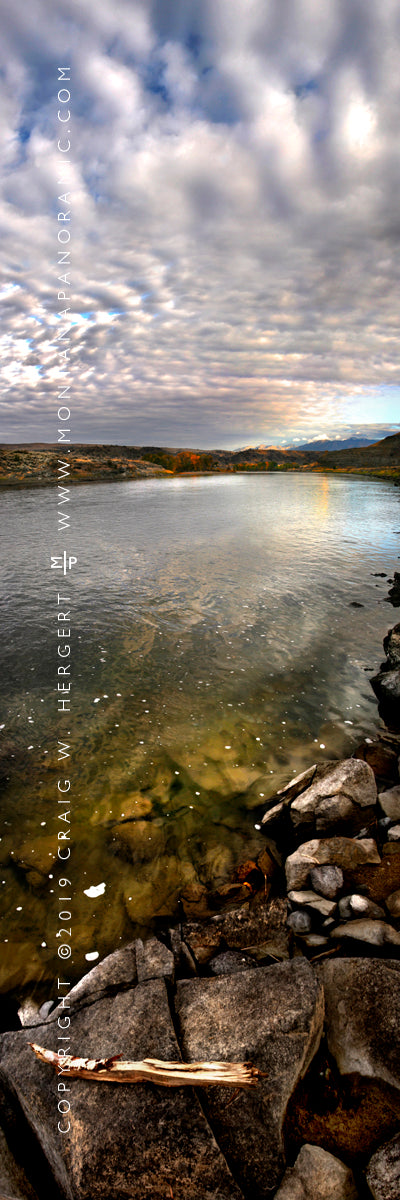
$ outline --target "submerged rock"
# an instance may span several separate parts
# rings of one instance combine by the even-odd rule
[[[136,862],[151,860],[162,855],[165,847],[164,829],[151,820],[138,819],[122,821],[112,827],[111,840],[113,848],[129,861]]]
[[[149,924],[155,916],[170,916],[174,913],[180,894],[185,904],[185,894],[191,895],[197,887],[206,895],[206,889],[196,882],[195,870],[191,861],[181,859],[174,855],[166,856],[138,866],[132,874],[132,879],[124,890],[124,901],[129,918],[133,924]]]
[[[36,838],[31,839],[23,845],[16,851],[11,851],[11,861],[30,874],[32,871],[32,884],[36,882],[33,872],[40,876],[42,884],[57,862],[57,845],[53,834],[49,835],[40,835]]]
[[[357,1200],[358,1194],[352,1171],[337,1158],[319,1146],[304,1144],[301,1149],[293,1168],[287,1170],[280,1186],[275,1195],[275,1200]]]
[[[392,1140],[380,1147],[370,1160],[366,1174],[367,1181],[373,1200],[399,1200],[400,1192],[400,1133]]]
[[[208,1089],[207,1110],[219,1144],[230,1162],[235,1175],[254,1200],[269,1197],[281,1174],[284,1164],[283,1125],[288,1101],[299,1079],[305,1072],[318,1047],[323,1026],[323,993],[315,974],[306,959],[298,958],[288,962],[238,973],[221,979],[200,979],[178,983],[176,1004],[182,1037],[184,1056],[187,1061],[206,1060],[240,1061],[250,1059],[267,1074],[254,1090],[242,1094],[236,1103],[227,1106],[226,1095],[222,1089]]]

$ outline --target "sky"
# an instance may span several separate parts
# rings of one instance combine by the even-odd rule
[[[60,386],[68,381],[71,441],[233,448],[247,444],[299,444],[314,437],[379,436],[400,422],[398,245],[399,235],[399,58],[400,8],[393,0],[273,0],[29,0],[2,1],[0,81],[1,368],[0,441],[57,441]],[[60,284],[57,260],[59,228],[70,231],[68,281]],[[71,146],[61,185],[59,140],[68,132]],[[58,66],[70,66],[70,84],[58,83]],[[69,352],[60,358],[60,333]]]

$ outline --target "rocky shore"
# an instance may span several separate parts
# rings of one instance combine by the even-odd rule
[[[208,909],[204,895],[182,910],[182,921],[145,941],[139,940],[112,954],[83,977],[60,1007],[43,1012],[23,1004],[20,1010],[21,1028],[4,1034],[1,1040],[1,1116],[4,1133],[0,1149],[0,1200],[40,1200],[49,1194],[57,1200],[165,1200],[368,1200],[400,1200],[400,625],[394,626],[383,643],[387,658],[373,683],[387,727],[375,741],[366,739],[350,759],[311,766],[269,801],[261,819],[266,845],[256,859],[243,864],[237,883],[227,888],[218,912]],[[67,1028],[66,1015],[71,1017],[70,1040],[73,1053],[88,1058],[160,1059],[180,1061],[251,1061],[264,1073],[255,1088],[234,1096],[224,1088],[188,1089],[69,1080],[70,1092],[59,1092],[55,1071],[35,1060],[29,1042],[60,1051],[60,1030]]]

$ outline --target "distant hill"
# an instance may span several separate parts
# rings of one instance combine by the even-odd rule
[[[344,440],[334,440],[322,439],[313,441],[309,443],[296,446],[297,451],[315,452],[338,451],[346,449],[352,449],[369,446],[376,443],[374,439],[351,437]]]
[[[323,450],[285,449],[281,447],[247,447],[237,451],[217,450],[204,451],[177,447],[74,444],[68,446],[42,443],[34,444],[0,444],[0,486],[29,486],[57,483],[61,473],[64,483],[85,482],[98,479],[107,480],[143,478],[154,475],[172,475],[190,473],[216,473],[258,471],[315,470],[335,470],[366,473],[400,481],[400,432],[375,442],[343,449]]]
[[[365,468],[395,467],[400,466],[400,433],[396,433],[376,442],[362,447],[330,451],[318,454],[318,462],[320,466],[335,467],[344,469]]]

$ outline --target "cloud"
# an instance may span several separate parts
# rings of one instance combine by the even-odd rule
[[[398,237],[397,77],[398,29],[392,0],[320,6],[315,0],[292,0],[285,5],[269,0],[155,0],[151,3],[103,0],[84,9],[74,0],[37,0],[29,7],[16,0],[5,16],[3,34],[0,207],[5,267],[0,283],[4,380],[1,432],[3,438],[55,439],[59,358],[55,334],[66,318],[58,318],[57,290],[71,292],[71,424],[74,439],[214,444],[308,436],[347,421],[378,423],[393,420],[398,384],[396,245]],[[71,62],[71,162],[67,184],[59,185],[57,64]],[[57,283],[57,212],[67,207],[56,197],[70,192],[71,263],[70,286]],[[383,390],[390,413],[380,413]]]

